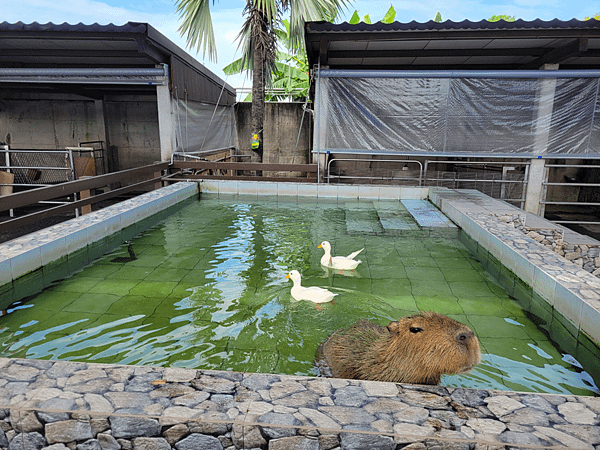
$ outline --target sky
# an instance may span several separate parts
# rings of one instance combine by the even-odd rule
[[[236,38],[244,20],[242,13],[247,0],[209,0],[217,45],[217,61],[213,62],[203,57],[203,53],[187,47],[185,38],[177,31],[181,23],[174,0],[1,0],[0,5],[0,21],[30,23],[35,22],[42,23],[97,24],[105,25],[110,24],[121,25],[129,21],[148,23],[232,86],[238,88],[250,88],[251,80],[243,75],[226,76],[221,69],[239,57]],[[396,22],[425,22],[433,19],[438,11],[443,19],[458,22],[464,20],[478,21],[496,15],[507,15],[526,20],[547,20],[558,19],[566,21],[574,18],[582,20],[600,13],[600,0],[420,0],[411,2],[392,0],[355,0],[337,22],[348,21],[356,9],[361,16],[369,14],[373,22],[381,20],[392,4],[396,12]]]

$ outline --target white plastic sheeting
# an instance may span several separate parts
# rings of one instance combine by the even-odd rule
[[[429,76],[425,73],[418,77],[393,76],[390,72],[353,73],[349,71],[331,71],[321,70],[317,82],[315,138],[314,152],[462,156],[511,156],[528,157],[569,155],[587,157],[600,157],[600,73],[578,77],[519,78],[490,73],[466,77],[454,72],[445,78],[439,74]]]
[[[236,146],[236,130],[234,106],[223,106],[187,100],[173,99],[175,112],[175,117],[177,152],[194,152],[232,147]]]

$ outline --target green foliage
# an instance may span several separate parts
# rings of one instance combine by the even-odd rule
[[[384,16],[384,17],[381,21],[381,22],[386,23],[390,23],[394,22],[395,18],[396,12],[392,5],[391,5],[389,9]]]
[[[503,20],[507,22],[512,22],[516,21],[515,16],[501,15],[495,15],[488,19],[487,18],[488,22],[496,22],[500,20]]]
[[[203,58],[208,53],[209,60],[216,61],[217,57],[215,40],[212,22],[209,7],[209,0],[177,0],[176,4],[177,12],[183,20],[178,30],[182,35],[186,34],[186,44],[197,51],[203,50]]]
[[[360,16],[358,15],[358,11],[355,10],[348,23],[351,24],[356,24],[360,22]]]
[[[588,21],[586,20],[594,19],[600,21],[600,13],[595,14],[593,17],[589,18],[591,17],[585,17],[584,21],[585,20]]]
[[[438,11],[435,16],[433,20],[435,21],[433,22],[441,23],[442,21],[442,17],[440,12]]]
[[[275,66],[271,76],[271,91],[277,93],[268,93],[265,97],[265,101],[281,101],[290,98],[294,101],[303,101],[308,94],[309,82],[309,70],[308,61],[305,48],[294,50],[290,39],[290,25],[288,20],[282,20],[283,29],[279,28],[275,30],[277,36],[280,44],[285,47],[286,51],[277,51]],[[235,61],[223,68],[224,73],[228,75],[241,73],[249,70],[243,66],[242,57]],[[252,101],[252,94],[249,94],[243,101]]]
[[[395,20],[395,16],[396,12],[392,4],[380,22],[385,23],[391,23]],[[357,24],[361,22],[361,20],[357,10],[355,10],[353,14],[348,23],[351,24]],[[363,21],[364,23],[371,24],[372,22],[370,17],[368,14],[364,16]]]

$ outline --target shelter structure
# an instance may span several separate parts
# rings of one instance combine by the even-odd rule
[[[49,150],[85,146],[100,149],[103,159],[100,164],[104,173],[137,167],[160,160],[167,161],[175,151],[211,150],[236,146],[234,106],[236,94],[234,89],[147,23],[129,22],[123,25],[11,23],[1,22],[0,27],[0,140],[11,148],[22,149]]]
[[[581,171],[578,166],[593,164],[600,156],[600,22],[593,19],[584,21],[481,21],[373,24],[334,24],[326,22],[309,22],[304,26],[309,65],[315,75],[315,129],[313,154],[325,175],[344,171],[341,161],[345,158],[356,160],[382,158],[401,160],[406,171],[410,162],[419,161],[421,169],[436,161],[447,160],[453,166],[463,163],[497,165],[499,182],[512,182],[506,175],[519,163],[521,192],[513,199],[528,211],[543,214],[553,179],[546,169],[557,161],[565,167],[573,166],[569,174],[574,180]],[[504,194],[510,184],[502,184],[500,191]],[[562,174],[558,184],[566,184]]]

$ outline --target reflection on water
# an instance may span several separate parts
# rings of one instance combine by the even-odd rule
[[[481,340],[482,362],[469,374],[443,376],[443,385],[478,388],[591,395],[598,390],[593,380],[572,357],[559,351],[482,268],[457,239],[430,236],[427,229],[409,235],[391,232],[378,222],[377,210],[399,209],[398,216],[409,220],[399,203],[276,203],[204,200],[189,206],[99,260],[0,317],[0,356],[308,375],[317,375],[313,360],[318,344],[335,330],[363,318],[383,324],[422,310],[436,310],[470,326]],[[304,286],[321,286],[339,294],[334,303],[323,304],[320,312],[311,302],[295,301],[290,296],[291,283],[283,277],[293,268],[301,272]],[[319,262],[322,252],[316,245],[327,238],[336,254],[345,254],[364,246],[361,265],[353,272],[324,269]]]

